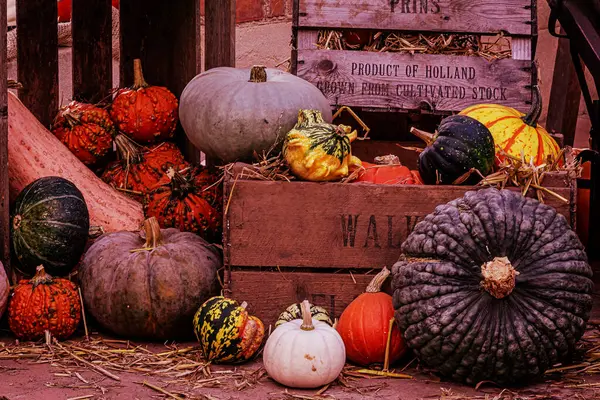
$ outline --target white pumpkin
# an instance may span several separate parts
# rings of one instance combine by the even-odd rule
[[[337,331],[326,323],[311,318],[309,301],[305,299],[302,303],[302,312],[303,318],[284,323],[275,329],[267,340],[263,353],[263,360],[266,371],[271,378],[279,383],[292,388],[316,388],[330,383],[337,378],[345,365],[346,355],[344,343]]]
[[[286,135],[296,125],[299,109],[315,109],[321,112],[325,121],[330,123],[332,119],[331,107],[328,100],[316,86],[290,73],[261,66],[255,66],[250,69],[223,67],[213,68],[198,75],[187,84],[181,95],[179,106],[179,117],[184,131],[190,142],[198,149],[217,162],[228,163],[236,161],[252,161],[254,152],[260,156],[272,149],[272,156],[276,155],[281,146]]]

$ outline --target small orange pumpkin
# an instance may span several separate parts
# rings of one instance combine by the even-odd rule
[[[394,309],[391,296],[381,291],[381,287],[390,274],[390,270],[385,267],[373,279],[368,286],[365,293],[363,293],[351,302],[341,315],[336,328],[343,340],[346,347],[346,356],[352,362],[364,366],[376,363],[384,363],[390,324],[390,320],[394,318]],[[405,352],[407,347],[394,320],[391,334],[389,350],[389,360],[390,364],[400,359]]]
[[[68,105],[61,108],[58,113],[53,123],[52,132],[80,161],[87,165],[93,165],[107,155],[113,144],[114,126],[109,114],[106,110],[87,103],[72,101]]]
[[[76,285],[71,281],[60,278],[54,278],[45,272],[44,267],[39,265],[36,274],[31,280],[23,280],[15,287],[12,299],[10,301],[8,312],[9,325],[10,329],[20,340],[37,340],[44,337],[46,330],[58,339],[66,339],[74,333],[78,326],[82,315],[80,299]]]
[[[118,130],[127,135],[139,143],[151,143],[172,138],[174,134],[178,120],[178,101],[174,94],[165,87],[149,85],[144,79],[140,59],[134,59],[134,87],[120,90],[114,100],[111,109],[110,115]]]
[[[362,161],[363,168],[355,182],[366,182],[380,184],[409,184],[424,185],[418,171],[412,170],[401,164],[398,157],[394,155],[388,155],[384,156],[379,156],[375,158],[375,164]]]

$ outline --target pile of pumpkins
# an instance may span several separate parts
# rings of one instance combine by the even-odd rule
[[[145,221],[143,232],[117,232],[103,235],[87,250],[80,268],[80,288],[68,279],[53,277],[40,264],[33,279],[20,281],[8,300],[8,281],[0,272],[0,312],[8,305],[9,328],[21,340],[38,340],[48,332],[62,340],[75,332],[82,316],[79,289],[88,312],[106,329],[127,338],[174,339],[182,333],[195,333],[205,360],[216,363],[240,363],[254,358],[262,347],[264,366],[271,378],[286,386],[308,389],[328,384],[338,377],[347,359],[358,365],[385,364],[383,373],[409,349],[425,364],[451,379],[472,384],[490,380],[502,384],[541,378],[548,368],[571,359],[583,334],[592,309],[593,275],[583,246],[565,218],[553,208],[513,191],[490,188],[466,192],[464,196],[439,206],[420,222],[402,245],[402,254],[391,270],[393,298],[380,290],[390,273],[386,267],[374,277],[364,293],[351,302],[334,323],[326,310],[304,301],[284,309],[266,341],[264,323],[247,312],[248,303],[217,295],[217,269],[222,265],[218,251],[197,235],[172,228],[161,229],[154,217]],[[73,210],[76,214],[77,196],[65,194],[73,199]],[[35,221],[20,219],[17,224],[26,225]]]
[[[148,84],[143,75],[141,60],[135,59],[133,63],[134,81],[132,86],[118,91],[107,107],[74,101],[60,109],[51,127],[52,132],[80,161],[98,174],[104,182],[123,194],[143,204],[144,217],[155,217],[163,228],[171,227],[198,234],[212,242],[220,242],[221,228],[222,191],[218,184],[219,177],[214,169],[188,163],[173,140],[179,118],[178,112],[179,102],[175,95],[165,87]],[[117,151],[117,159],[113,160],[113,149]]]
[[[70,337],[81,323],[82,307],[103,328],[122,337],[157,340],[176,339],[194,331],[206,360],[231,364],[252,359],[264,345],[263,357],[268,374],[279,383],[294,387],[316,387],[332,382],[339,374],[347,359],[361,366],[396,361],[406,352],[403,334],[395,323],[393,298],[380,290],[390,271],[384,268],[364,292],[347,307],[335,324],[326,311],[305,301],[283,311],[273,333],[265,340],[264,324],[246,311],[247,305],[219,295],[218,272],[223,266],[222,253],[215,243],[221,223],[222,196],[217,175],[207,168],[188,164],[171,140],[179,119],[190,141],[211,158],[222,163],[249,160],[256,154],[278,148],[293,173],[300,179],[312,181],[337,181],[359,170],[357,181],[387,184],[452,184],[474,168],[484,175],[492,171],[505,153],[541,164],[559,155],[557,143],[537,124],[542,104],[536,87],[532,110],[526,116],[513,109],[494,105],[478,105],[443,120],[435,134],[411,130],[428,144],[419,157],[419,171],[410,171],[393,157],[379,157],[378,165],[366,163],[352,155],[351,144],[358,134],[348,126],[333,124],[329,102],[315,86],[290,74],[257,66],[251,69],[215,68],[197,76],[183,91],[180,101],[166,89],[145,83],[139,60],[135,61],[135,86],[119,91],[108,110],[75,102],[60,110],[52,131],[82,161],[93,168],[116,147],[120,156],[101,173],[103,181],[143,203],[146,219],[140,232],[122,231],[106,233],[89,244],[90,216],[82,192],[69,180],[54,176],[37,179],[21,191],[11,210],[11,242],[19,270],[27,276],[11,290],[0,267],[0,315],[7,307],[10,330],[21,340],[38,340],[48,331],[59,340]],[[579,268],[584,268],[580,246],[553,213],[543,221],[557,221],[553,229],[569,240]],[[406,243],[414,243],[413,262],[431,262],[417,257],[431,246],[419,242],[430,236],[415,233]],[[511,192],[481,194],[473,204],[501,204]],[[434,226],[435,214],[417,227],[435,232],[457,224]],[[454,281],[435,265],[425,265],[423,274],[440,273],[435,279]],[[394,283],[401,290],[402,285],[422,285],[419,274]],[[416,319],[437,307],[435,295],[430,301],[434,305],[414,313]],[[66,277],[78,265],[78,285]],[[406,299],[429,292],[405,290]],[[420,355],[426,359],[435,356],[429,347]],[[403,330],[418,322],[405,317]],[[582,281],[577,290],[584,294],[589,284]],[[432,235],[439,241],[452,235]],[[451,209],[446,217],[452,219],[456,213]],[[478,247],[480,241],[462,243]],[[512,198],[505,206],[518,203]],[[414,338],[414,330],[404,335]],[[545,273],[541,266],[534,273]],[[457,244],[447,246],[454,252]]]
[[[265,369],[271,378],[286,386],[297,388],[315,388],[328,384],[337,379],[347,360],[357,365],[388,364],[396,362],[403,356],[407,349],[395,321],[391,295],[381,291],[381,287],[391,273],[385,266],[372,280],[365,292],[352,301],[343,312],[338,321],[333,322],[327,310],[306,300],[291,305],[279,315],[275,328],[265,341],[265,331],[263,323],[256,317],[248,314],[246,301],[240,304],[235,300],[221,296],[216,296],[206,301],[198,310],[194,318],[194,330],[205,359],[217,363],[239,363],[253,358],[265,342],[262,356]]]
[[[16,200],[11,217],[11,239],[16,268],[24,277],[13,289],[10,298],[5,275],[0,277],[0,309],[8,302],[8,320],[11,331],[21,340],[39,340],[48,331],[58,339],[68,338],[74,333],[82,318],[82,307],[102,327],[120,336],[150,339],[178,339],[188,331],[194,314],[201,303],[219,292],[218,270],[222,267],[222,255],[218,247],[192,232],[186,232],[176,228],[161,228],[156,217],[147,218],[140,232],[120,231],[106,233],[88,244],[89,213],[81,191],[71,182],[61,177],[44,177],[33,182],[24,189]],[[78,264],[76,284],[69,275],[73,264]]]
[[[309,181],[339,181],[356,171],[357,181],[386,184],[474,184],[503,162],[507,154],[537,165],[558,160],[560,153],[559,145],[538,122],[543,108],[539,87],[534,86],[532,106],[528,113],[524,114],[514,108],[493,104],[480,104],[468,107],[458,114],[445,118],[433,135],[414,128],[410,131],[427,144],[420,153],[418,171],[411,171],[394,158],[380,157],[375,164],[364,162],[352,155],[351,143],[357,139],[357,131],[348,126],[333,124],[329,102],[315,86],[297,77],[278,70],[255,66],[250,70],[227,68],[217,68],[198,75],[186,87],[181,96],[180,112],[181,122],[187,136],[194,145],[213,159],[225,163],[251,160],[254,155],[280,151],[291,171],[298,179]],[[471,170],[480,172],[465,177]]]
[[[3,268],[0,264],[0,316],[8,308],[9,328],[19,340],[41,340],[48,332],[59,341],[71,337],[81,324],[83,308],[102,328],[121,337],[152,340],[185,339],[194,331],[205,359],[217,363],[239,363],[253,358],[264,345],[263,359],[268,373],[274,380],[291,387],[317,387],[331,382],[338,377],[347,359],[361,365],[396,361],[407,350],[395,323],[391,296],[380,291],[390,272],[386,267],[374,277],[366,292],[353,301],[335,325],[326,310],[307,302],[292,305],[282,312],[273,332],[265,342],[265,328],[262,321],[246,312],[247,305],[219,295],[218,271],[222,266],[221,254],[216,247],[196,234],[173,228],[162,229],[154,217],[148,218],[140,232],[119,231],[101,235],[85,252],[85,226],[79,228],[82,239],[77,243],[59,241],[76,238],[73,227],[58,235],[54,223],[70,225],[64,215],[70,215],[75,224],[87,219],[87,209],[79,190],[66,179],[55,177],[37,179],[22,192],[13,219],[13,248],[19,249],[19,269],[28,270],[37,263],[33,277],[21,280],[11,291]],[[63,244],[79,246],[78,251],[84,254],[78,269],[78,284],[67,277],[56,276],[61,270],[59,260],[55,258]],[[39,254],[25,246],[28,242],[38,245],[43,242],[49,249],[46,254]],[[48,196],[48,186],[55,191],[41,203],[35,194]],[[44,264],[42,257],[50,257],[54,262]],[[47,215],[47,220],[35,220],[41,215]]]

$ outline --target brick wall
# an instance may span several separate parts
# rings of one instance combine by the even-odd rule
[[[291,19],[292,7],[292,0],[236,0],[236,22],[239,23],[266,21],[273,19]],[[203,11],[204,9],[204,0],[200,2]],[[204,14],[202,10],[202,16]]]

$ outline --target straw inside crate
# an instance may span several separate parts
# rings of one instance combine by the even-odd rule
[[[349,44],[344,35],[344,31],[336,30],[320,30],[318,36],[317,47],[321,49],[369,51],[374,52],[394,52],[416,54],[439,54],[450,55],[479,56],[489,61],[499,59],[510,58],[512,54],[510,37],[499,34],[495,36],[471,35],[461,34],[431,33],[427,34],[381,31],[370,33],[366,44]]]

